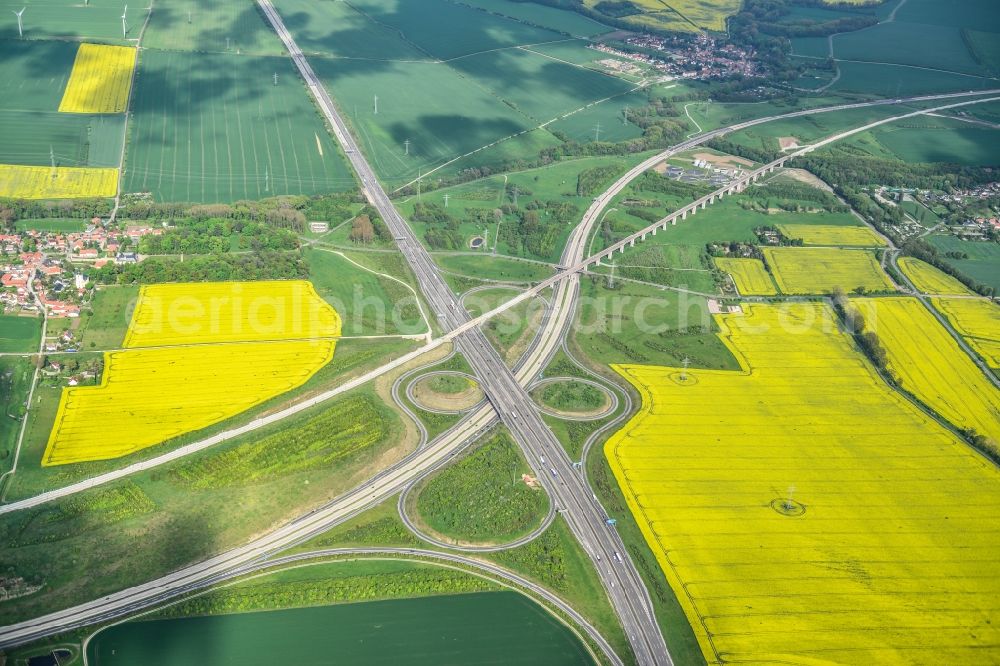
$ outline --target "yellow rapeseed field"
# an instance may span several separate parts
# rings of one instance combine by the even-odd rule
[[[965,339],[970,346],[993,368],[1000,368],[1000,306],[986,299],[952,298],[938,298],[931,299],[935,307],[946,316],[951,324]]]
[[[147,285],[143,287],[125,339],[124,347],[139,347],[243,341],[282,340],[340,336],[341,322],[333,308],[319,297],[311,283],[303,280],[289,281],[229,282],[216,283]]]
[[[141,450],[182,434],[203,428],[235,415],[302,384],[333,357],[334,341],[293,341],[146,349],[106,353],[103,385],[90,387],[72,387],[64,389],[56,419],[43,460],[43,465],[56,465],[114,458]]]
[[[116,458],[224,420],[302,384],[332,358],[341,323],[338,314],[304,281],[154,285],[142,289],[125,342],[126,351],[107,352],[101,386],[64,388],[42,465],[55,465]]]
[[[827,294],[840,287],[849,292],[861,286],[867,291],[879,291],[892,290],[893,286],[872,253],[864,250],[814,247],[769,247],[762,250],[780,290],[786,294]]]
[[[117,192],[119,170],[115,168],[70,167],[57,167],[54,178],[51,167],[0,164],[0,196],[27,199],[52,199],[98,197],[114,197]]]
[[[716,371],[627,365],[615,367],[642,393],[642,410],[605,445],[606,456],[643,533],[687,615],[709,663],[862,664],[979,664],[1000,641],[1000,578],[994,570],[1000,540],[1000,471],[883,382],[832,322],[833,314],[821,303],[779,305],[749,304],[744,315],[719,315],[720,335],[740,361],[743,371]]]
[[[875,331],[888,356],[888,368],[901,386],[958,428],[969,428],[1000,443],[1000,393],[927,308],[914,297],[859,299],[852,301],[863,314],[867,327]]]
[[[777,224],[777,228],[788,238],[799,239],[806,245],[834,246],[873,247],[884,247],[886,243],[884,239],[867,227],[861,226],[827,225],[792,224]]]
[[[911,257],[901,257],[898,261],[899,268],[907,278],[911,281],[918,291],[928,294],[953,295],[970,295],[974,293],[957,279],[922,261]]]
[[[125,111],[135,62],[136,49],[132,47],[115,46],[84,43],[79,46],[67,86],[59,107],[59,112],[76,113],[121,113]]]
[[[716,257],[714,261],[719,269],[731,275],[738,291],[742,295],[774,295],[778,292],[773,281],[760,260],[752,258],[738,258]]]

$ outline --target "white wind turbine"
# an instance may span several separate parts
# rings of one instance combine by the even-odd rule
[[[123,35],[123,40],[127,38],[127,19],[126,21],[127,13],[127,3],[124,7],[122,17],[121,15]]]
[[[19,11],[11,11],[16,15],[17,19],[19,33],[19,37],[23,39],[23,30],[22,17],[24,10],[25,12],[26,7],[24,7]]]

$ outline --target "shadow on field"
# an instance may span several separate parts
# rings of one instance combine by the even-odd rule
[[[231,3],[218,0],[198,0],[198,2],[187,2],[170,4],[156,3],[148,31],[166,35],[174,31],[195,32],[187,48],[202,52],[218,52],[223,50],[228,38],[236,44],[251,45],[251,51],[257,43],[273,41],[273,48],[268,51],[272,53],[283,50],[280,41],[258,10],[253,2],[249,2],[229,21],[222,20],[225,10]],[[189,11],[192,15],[192,20],[189,24]]]
[[[77,42],[4,39],[0,39],[0,62],[7,64],[20,61],[24,70],[25,78],[42,80],[61,79],[69,76],[78,46]],[[6,99],[2,105],[19,103],[19,99]]]
[[[480,54],[452,61],[448,64],[467,76],[483,81],[492,89],[502,96],[510,95],[514,99],[523,98],[535,91],[542,92],[540,96],[559,95],[580,105],[602,98],[623,93],[631,89],[632,85],[620,79],[547,59],[522,50],[509,49],[504,51]],[[573,108],[564,108],[563,113]]]
[[[484,136],[484,142],[499,139],[524,130],[523,126],[509,119],[503,118],[485,119],[454,115],[423,115],[415,118],[409,123],[397,122],[387,128],[394,141],[400,145],[409,138],[415,136],[447,137],[452,135]],[[410,155],[421,155],[421,149],[415,145]]]

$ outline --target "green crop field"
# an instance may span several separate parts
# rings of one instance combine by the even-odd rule
[[[1000,73],[1000,35],[996,32],[986,32],[978,30],[965,29],[964,34],[970,51],[975,59],[983,65],[994,76]]]
[[[942,162],[969,165],[1000,166],[1000,134],[997,130],[973,125],[962,121],[939,118],[930,118],[923,122],[894,123],[876,128],[873,132],[876,140],[897,158],[905,162]]]
[[[127,192],[150,192],[160,201],[216,202],[260,198],[282,194],[306,194],[349,190],[355,183],[343,158],[306,93],[289,58],[281,58],[173,52],[143,51],[133,99],[124,188]],[[276,86],[272,74],[279,74]]]
[[[633,86],[619,78],[589,70],[583,67],[570,65],[524,50],[515,49],[469,56],[453,61],[450,65],[466,76],[481,82],[506,103],[538,123],[546,122],[566,113],[580,108],[594,101],[623,95],[631,90]]]
[[[981,90],[994,88],[997,82],[983,77],[943,72],[899,65],[861,62],[838,62],[842,78],[830,87],[829,92],[846,92],[887,97],[906,96],[957,91]]]
[[[427,482],[418,487],[415,502],[416,512],[427,525],[444,536],[463,541],[506,542],[522,535],[539,525],[548,507],[549,500],[544,491],[527,486],[520,475],[532,473],[505,429],[490,434],[476,450],[429,478]]]
[[[958,28],[936,25],[906,22],[897,17],[896,21],[853,32],[841,33],[833,37],[835,59],[840,59],[899,64],[980,75],[985,74],[984,68],[975,61],[963,41]]]
[[[829,90],[867,95],[906,96],[917,94],[994,88],[996,82],[982,77],[996,73],[998,64],[996,44],[1000,38],[1000,21],[990,0],[970,0],[959,3],[941,3],[934,0],[909,0],[905,2],[886,2],[875,7],[874,12],[882,22],[869,28],[836,34],[829,41],[827,37],[792,38],[792,53],[802,57],[824,59],[831,55],[838,60],[840,77]],[[847,12],[796,6],[791,14],[802,17],[819,11],[833,15],[850,16]],[[818,81],[808,87],[818,87],[824,81]]]
[[[419,62],[390,62],[374,63],[370,61],[314,59],[312,66],[338,104],[379,176],[392,183],[400,184],[466,153],[507,137],[529,130],[535,123],[506,105],[489,92],[471,82],[446,64]],[[534,134],[528,145],[522,146],[523,153],[534,155],[544,147],[558,145],[557,139],[547,132]],[[375,96],[378,96],[378,114],[374,113]],[[408,139],[410,143],[408,156],[404,144]]]
[[[792,56],[793,55],[824,59],[828,57],[829,53],[829,42],[827,37],[802,37],[790,39]]]
[[[639,136],[639,129],[624,122],[624,107],[645,104],[645,94],[631,92],[634,84],[537,49],[567,45],[579,59],[590,55],[580,41],[463,5],[433,0],[434,12],[411,3],[398,6],[396,13],[388,13],[387,3],[375,0],[347,5],[308,4],[297,0],[285,0],[280,4],[292,31],[307,51],[337,56],[351,51],[352,58],[315,58],[312,64],[353,128],[377,173],[394,186],[448,164],[438,175],[448,175],[472,166],[498,166],[509,160],[535,157],[541,149],[560,143],[548,130],[532,129],[552,120],[551,129],[580,140],[593,138],[598,122],[604,126],[603,139],[617,140]],[[328,33],[326,25],[338,25],[338,32]]]
[[[18,37],[17,19],[12,13],[26,7],[23,17],[24,38],[32,40],[53,39],[86,40],[91,42],[123,43],[120,17],[124,3],[117,0],[90,0],[86,3],[62,0],[0,0],[0,39]],[[129,38],[136,38],[145,16],[145,5],[136,2],[128,13],[129,23]]]
[[[57,112],[72,68],[78,47],[76,43],[61,41],[37,41],[0,39],[0,110],[17,111]],[[10,136],[4,133],[5,140]]]
[[[927,240],[942,252],[960,252],[969,256],[965,259],[954,259],[942,256],[942,259],[975,280],[992,287],[1000,291],[1000,243],[963,241],[951,235],[935,235],[928,236]]]
[[[625,109],[644,106],[649,102],[646,90],[633,91],[634,85],[621,77],[611,75],[592,63],[607,55],[585,47],[583,42],[574,40],[526,48],[478,55],[453,61],[454,67],[481,82],[501,98],[538,122],[554,121],[546,126],[550,131],[565,133],[570,139],[585,142],[599,138],[606,141],[619,141],[639,136],[643,133],[636,125],[625,122]],[[601,102],[593,106],[586,106],[595,101]]]
[[[39,338],[41,333],[42,321],[41,317],[34,317],[0,314],[0,353],[37,352],[39,347]]]
[[[561,41],[524,47],[532,52],[544,54],[562,61],[583,66],[600,71],[606,71],[603,67],[596,62],[606,59],[622,60],[604,52],[589,48],[595,42],[585,39],[567,39]]]
[[[422,60],[433,61],[431,57],[400,36],[399,31],[376,21],[362,12],[352,3],[327,1],[317,2],[310,0],[278,0],[274,4],[279,11],[287,28],[294,34],[297,43],[304,53],[375,61],[390,60]],[[370,63],[374,68],[377,63]]]
[[[0,163],[48,166],[54,153],[57,166],[119,167],[124,130],[124,117],[120,115],[93,116],[53,112],[49,113],[10,111],[0,110],[0,133],[5,138],[0,145]]]
[[[877,9],[878,15],[889,11],[898,6],[896,20],[922,24],[956,27],[974,26],[978,29],[993,32],[1000,32],[1000,16],[996,11],[996,3],[992,0],[963,0],[959,3],[944,3],[937,0],[908,0],[907,2],[887,3]]]
[[[261,55],[282,55],[283,49],[280,40],[263,18],[252,0],[215,0],[208,2],[193,0],[156,0],[149,24],[143,38],[143,47],[170,50],[209,52],[227,52],[227,39],[229,52]]]
[[[466,170],[486,169],[496,172],[517,170],[521,165],[519,161],[537,158],[542,149],[557,146],[561,143],[551,132],[544,128],[538,128],[491,143],[442,166],[434,172],[434,177],[449,178],[460,174]]]
[[[613,28],[571,11],[540,4],[510,0],[462,0],[462,4],[478,8],[493,13],[503,15],[533,25],[576,36],[589,37],[604,33],[611,32]]]
[[[446,0],[422,0],[418,2],[398,2],[394,0],[353,0],[350,4],[374,21],[399,31],[404,39],[421,51],[435,58],[448,59],[489,50],[520,45],[541,43],[564,39],[565,35],[485,12]]]
[[[648,103],[648,98],[643,90],[614,97],[599,104],[573,113],[547,126],[551,131],[563,134],[571,140],[584,143],[597,139],[613,142],[636,138],[642,135],[642,130],[637,126],[625,120],[625,114]]]
[[[446,663],[487,663],[499,654],[512,664],[533,662],[564,666],[594,663],[580,639],[556,618],[525,596],[512,591],[476,592],[497,587],[470,575],[447,570],[380,574],[377,568],[372,574],[329,582],[311,581],[257,590],[258,595],[279,594],[319,602],[325,595],[335,603],[339,592],[348,590],[363,600],[372,596],[366,586],[378,596],[397,596],[407,588],[418,594],[423,586],[440,592],[429,597],[328,605],[276,611],[248,612],[204,616],[198,613],[179,619],[146,621],[116,625],[96,635],[88,647],[88,663],[97,666],[120,666],[140,663],[149,666],[183,666],[203,659],[209,645],[214,663],[311,663],[321,654],[337,655],[337,662],[361,664],[394,663],[428,666]],[[193,645],[202,646],[194,657]]]
[[[840,77],[829,90],[867,95],[898,96],[991,88],[996,82],[982,77],[995,74],[1000,64],[996,43],[1000,40],[1000,22],[988,6],[989,0],[971,0],[959,3],[941,3],[934,0],[909,0],[905,2],[888,2],[878,5],[874,11],[882,23],[862,30],[837,34],[832,37],[832,56],[837,58]],[[830,40],[826,37],[792,38],[792,53],[797,56],[825,59],[831,54]],[[832,75],[811,83],[807,78],[793,84],[817,87],[830,80]],[[792,15],[804,15],[815,11],[831,12],[810,7],[794,7]],[[886,20],[896,7],[900,7],[893,20]],[[850,16],[848,12],[834,11],[837,15]]]
[[[951,113],[956,116],[967,117],[983,120],[996,124],[1000,124],[1000,103],[993,102],[989,103],[985,103],[954,110]]]
[[[50,165],[50,149],[54,152],[59,166],[82,166],[87,164],[88,130],[89,118],[83,115],[51,113],[7,111],[0,112],[0,130],[4,138],[0,146],[0,164]]]

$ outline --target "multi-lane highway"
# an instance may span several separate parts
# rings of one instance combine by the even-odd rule
[[[245,545],[157,579],[69,609],[0,629],[0,646],[18,644],[59,631],[120,617],[217,580],[219,576],[260,561],[355,515],[390,496],[452,456],[496,419],[497,412],[520,442],[568,522],[597,567],[640,663],[670,663],[669,655],[652,614],[649,598],[616,533],[604,524],[604,514],[521,388],[539,373],[560,343],[572,315],[577,291],[577,272],[565,272],[552,282],[554,290],[551,309],[535,344],[513,375],[476,327],[483,319],[470,320],[443,281],[433,263],[388,199],[320,83],[267,0],[261,0],[260,6],[281,37],[355,169],[368,196],[397,237],[401,252],[412,266],[435,316],[480,376],[493,407],[480,407],[461,423],[412,456],[327,505]],[[595,200],[567,243],[562,264],[571,267],[583,263],[588,235],[608,202],[636,176],[671,154],[685,150],[718,135],[776,119],[777,115],[710,132],[685,142],[638,165]],[[853,108],[965,96],[970,92],[845,105],[785,114],[784,118]]]
[[[606,517],[591,495],[582,476],[576,471],[558,440],[544,422],[534,402],[478,327],[471,327],[455,339],[456,345],[475,372],[493,408],[524,451],[572,531],[592,558],[638,662],[642,664],[672,664],[666,645],[654,616],[652,603],[644,584],[613,529],[606,524]],[[258,0],[263,13],[281,39],[327,120],[360,180],[366,197],[377,210],[396,240],[397,245],[413,272],[439,326],[445,331],[455,330],[471,321],[467,311],[461,307],[426,250],[397,211],[353,138],[330,97],[269,0]]]

